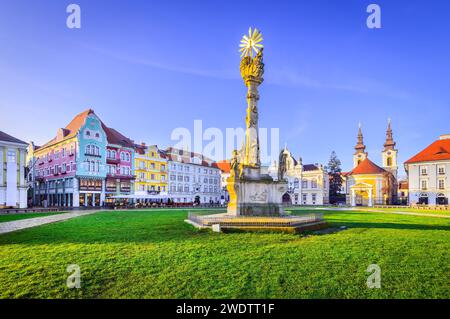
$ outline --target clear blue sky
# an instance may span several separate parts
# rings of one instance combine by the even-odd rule
[[[192,128],[194,119],[203,119],[204,126],[222,128],[244,126],[245,108],[245,88],[239,76],[239,55],[237,51],[240,39],[250,26],[257,26],[264,34],[266,72],[265,81],[261,87],[260,127],[280,127],[282,145],[286,142],[297,158],[300,154],[306,162],[327,162],[331,151],[335,150],[342,161],[344,169],[350,169],[358,122],[362,122],[370,158],[379,164],[387,118],[391,117],[402,162],[430,143],[441,134],[449,133],[450,95],[449,1],[363,1],[359,0],[311,1],[182,1],[16,0],[2,2],[0,10],[0,129],[24,140],[42,143],[53,137],[58,127],[66,125],[74,115],[89,107],[93,108],[105,122],[135,140],[167,146],[170,142],[170,134],[175,127]],[[366,26],[366,6],[371,3],[379,3],[382,9],[382,30],[369,30]],[[66,6],[71,3],[80,4],[82,11],[82,29],[72,31],[66,27]]]

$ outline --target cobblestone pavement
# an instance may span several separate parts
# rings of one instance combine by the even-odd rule
[[[10,233],[11,232],[47,224],[63,221],[82,216],[88,215],[99,212],[99,210],[93,210],[91,211],[79,211],[60,214],[49,216],[39,217],[26,219],[7,222],[0,223],[0,234]]]

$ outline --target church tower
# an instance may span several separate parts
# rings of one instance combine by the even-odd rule
[[[368,157],[368,153],[366,152],[365,151],[366,147],[363,141],[363,136],[362,131],[361,124],[359,124],[359,128],[357,140],[357,143],[355,147],[356,152],[355,153],[353,157],[354,162],[354,166],[353,167],[355,168],[363,161]]]
[[[393,138],[393,134],[391,125],[391,121],[389,118],[388,123],[388,127],[386,133],[386,140],[384,144],[384,149],[382,153],[382,158],[383,168],[388,171],[392,173],[397,180],[398,168],[397,159],[398,151],[395,147],[396,143]]]

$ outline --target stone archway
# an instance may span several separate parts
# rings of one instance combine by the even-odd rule
[[[282,197],[282,203],[285,205],[292,205],[292,201],[291,196],[287,193],[285,193]]]
[[[443,194],[438,194],[436,198],[436,205],[448,205],[448,201],[449,202],[447,197]]]

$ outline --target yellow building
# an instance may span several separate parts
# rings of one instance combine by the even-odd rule
[[[366,146],[364,145],[361,127],[359,129],[358,138],[358,142],[355,148],[356,151],[353,158],[354,163],[354,167],[351,172],[343,174],[346,180],[347,202],[352,206],[368,206],[392,204],[396,204],[398,199],[397,194],[398,189],[397,174],[398,167],[397,164],[397,155],[398,151],[394,148],[396,144],[393,139],[390,121],[386,135],[386,140],[382,154],[383,167],[378,166],[368,158],[368,154],[365,150]]]
[[[160,150],[156,145],[147,146],[143,143],[136,148],[135,159],[135,173],[136,177],[135,184],[135,193],[139,195],[167,193],[168,188],[167,184],[168,180],[167,175],[167,160],[164,152]]]

